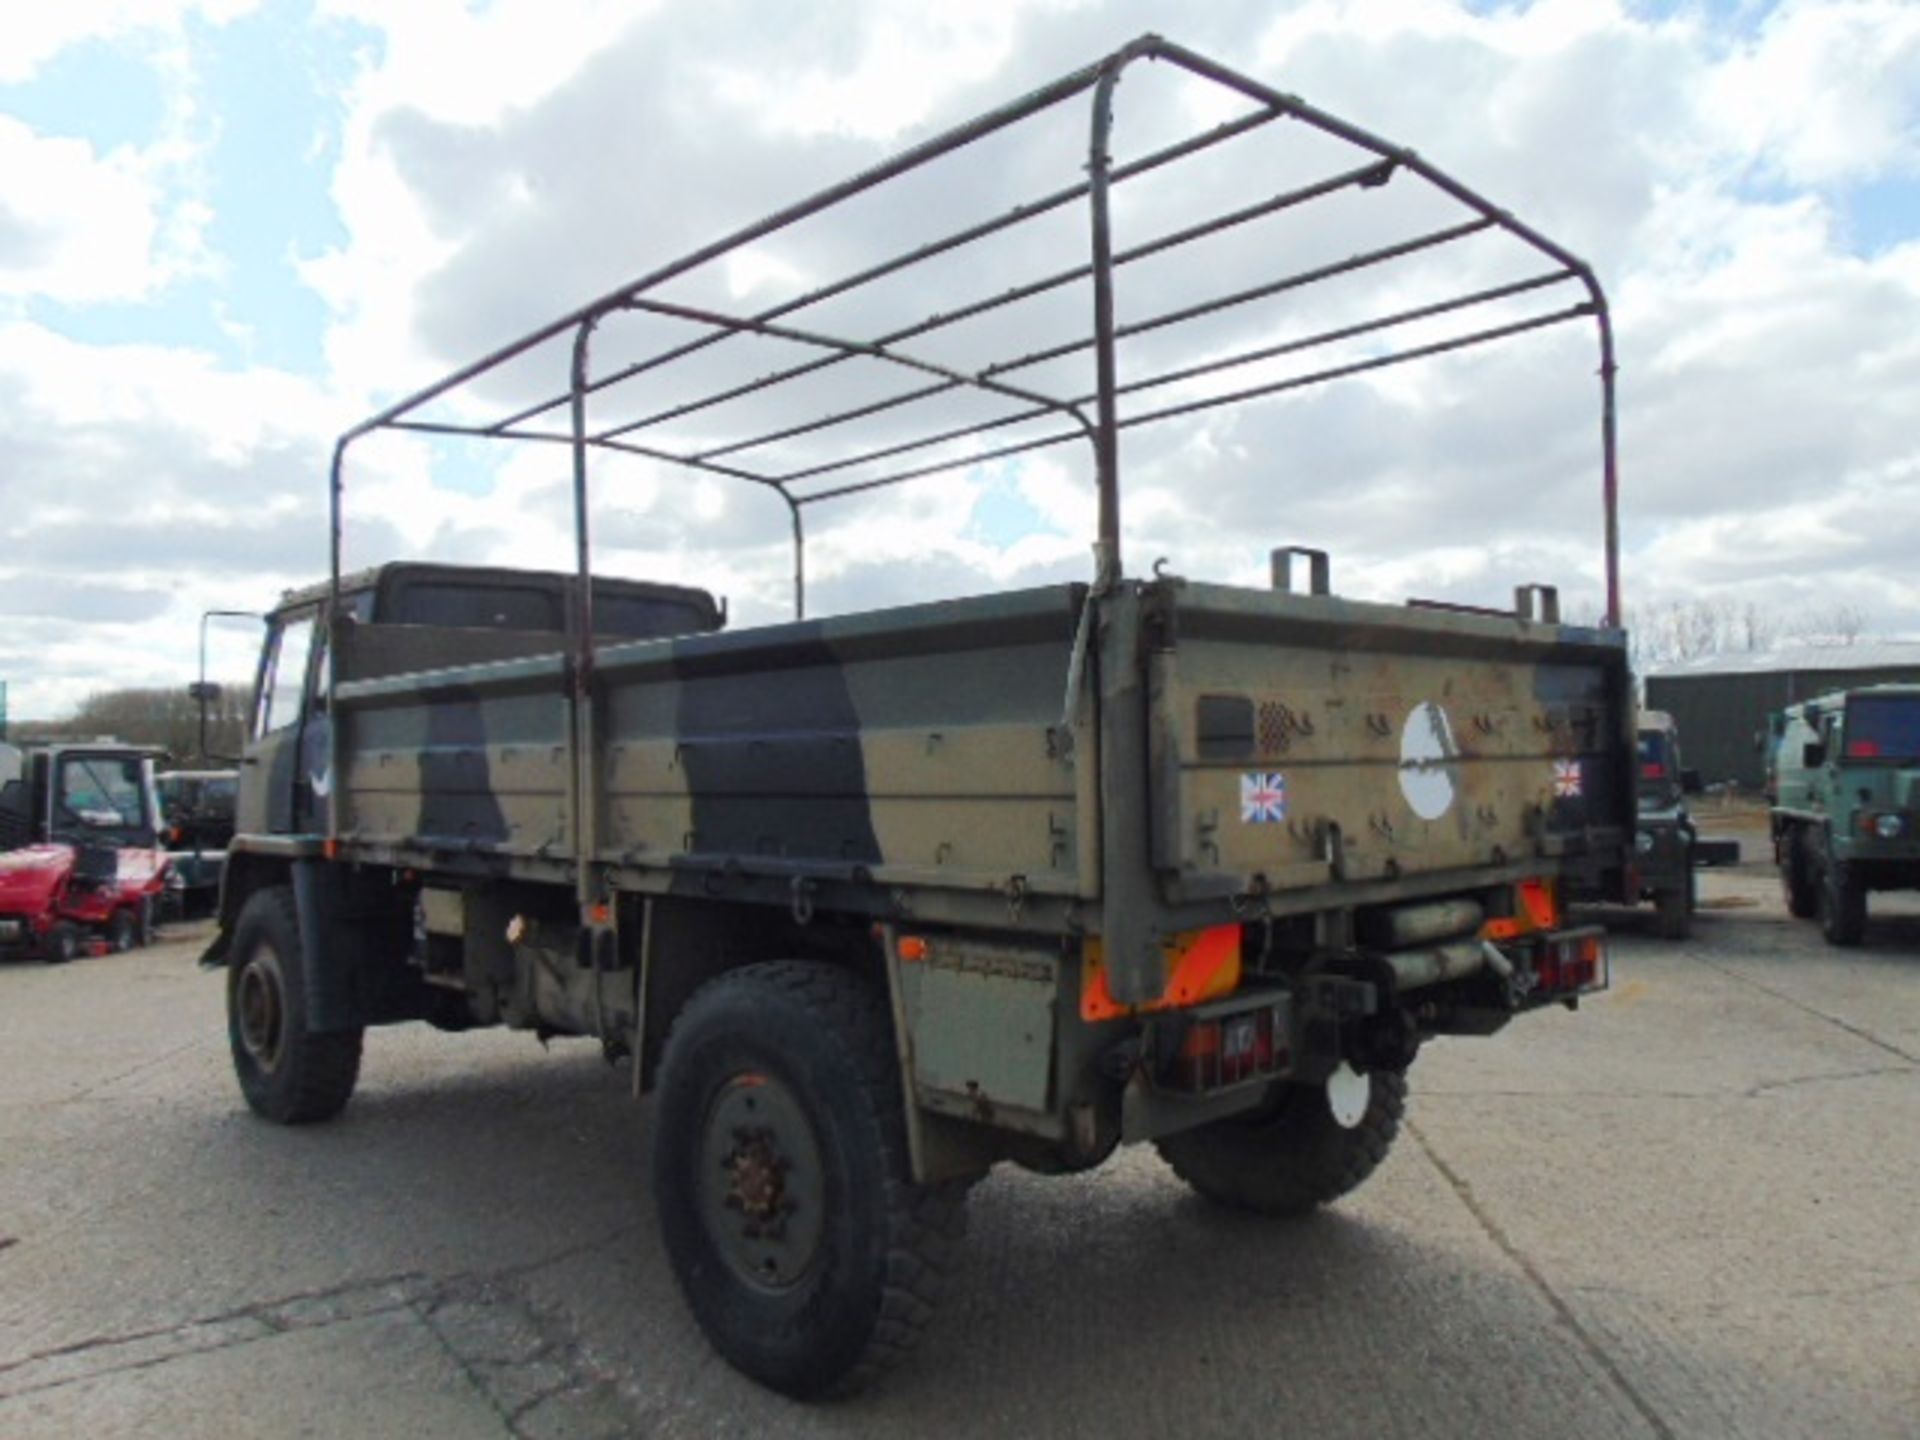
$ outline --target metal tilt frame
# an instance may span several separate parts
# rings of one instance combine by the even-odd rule
[[[786,505],[793,537],[795,618],[806,615],[805,507],[1077,441],[1090,446],[1097,484],[1096,589],[1122,578],[1119,448],[1123,431],[1398,365],[1590,316],[1598,328],[1606,626],[1620,620],[1614,343],[1605,295],[1586,262],[1413,153],[1161,37],[1147,34],[1116,52],[641,276],[396,402],[341,435],[330,472],[330,617],[340,608],[346,450],[376,430],[562,445],[571,449],[577,578],[570,622],[575,752],[572,794],[581,905],[597,904],[597,818],[591,767],[595,725],[589,451],[625,454],[771,491]],[[667,284],[1089,91],[1092,107],[1086,177],[750,314],[680,303],[656,292]],[[1119,321],[1115,276],[1128,265],[1328,197],[1380,190],[1404,173],[1424,182],[1467,212],[1460,222],[1197,302]],[[1121,382],[1119,344],[1154,333],[1178,334],[1195,322],[1495,231],[1550,261],[1549,269],[1493,286],[1224,355],[1214,354]],[[1360,151],[1357,165],[1116,250],[1112,222],[1112,190],[1284,119]],[[802,312],[1083,202],[1088,209],[1087,259],[865,337],[830,333],[794,321]],[[1128,66],[1153,59],[1241,96],[1252,108],[1225,122],[1116,165],[1110,156],[1115,90]],[[695,448],[656,436],[668,424],[753,398],[851,363],[884,364],[915,377],[907,390],[809,419]],[[1568,282],[1578,283],[1585,297],[1567,306],[1291,376],[1153,405],[1153,391],[1510,300]],[[937,362],[906,347],[941,330],[1084,283],[1092,288],[1092,329],[968,371]],[[640,381],[673,363],[745,336],[813,353],[809,358],[595,428],[588,403],[600,396],[651,394]],[[434,417],[426,408],[540,346],[572,335],[566,389],[489,421]],[[987,419],[940,425],[786,467],[739,458],[787,442],[856,434],[859,422],[900,415],[964,392],[1005,408]],[[601,322],[622,314],[653,316],[696,328],[696,336],[593,376],[590,339]],[[1022,370],[1091,352],[1092,388],[1061,395],[1015,381]],[[327,805],[329,842],[340,837],[339,784]],[[1035,436],[1002,434],[1052,417],[1061,423]],[[331,766],[339,775],[339,726],[330,727]]]

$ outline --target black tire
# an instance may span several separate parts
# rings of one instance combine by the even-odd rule
[[[1865,888],[1845,865],[1836,863],[1829,858],[1822,864],[1818,888],[1818,919],[1823,936],[1832,945],[1844,947],[1857,946],[1862,942],[1866,928],[1867,904]]]
[[[50,965],[67,963],[79,956],[82,940],[82,936],[78,928],[70,922],[57,922],[47,932],[42,943],[42,953],[45,963]]]
[[[153,897],[149,896],[141,899],[138,903],[136,915],[137,926],[135,944],[143,948],[154,943],[156,924],[156,905]]]
[[[260,890],[248,898],[237,920],[229,961],[228,1008],[230,1046],[240,1087],[249,1106],[262,1117],[285,1125],[330,1119],[344,1107],[355,1089],[362,1051],[363,1029],[317,1034],[306,1030],[302,956],[294,897],[289,886]]]
[[[1692,885],[1689,883],[1679,888],[1658,891],[1655,895],[1655,933],[1660,938],[1672,940],[1686,940],[1690,934],[1693,905]]]
[[[755,964],[717,977],[694,995],[674,1024],[660,1067],[652,1155],[653,1182],[663,1238],[685,1300],[715,1350],[751,1379],[797,1399],[852,1394],[874,1381],[910,1352],[932,1315],[964,1226],[965,1184],[918,1186],[911,1179],[897,1055],[884,999],[851,973],[816,962]]]
[[[1322,1086],[1281,1084],[1264,1108],[1156,1140],[1156,1149],[1177,1175],[1202,1196],[1221,1205],[1269,1216],[1301,1216],[1352,1191],[1371,1175],[1390,1150],[1404,1113],[1408,1083],[1403,1072],[1379,1068],[1366,1075],[1371,1087],[1367,1107],[1358,1125],[1345,1129],[1334,1117]]]
[[[137,917],[131,909],[121,908],[112,913],[106,929],[106,939],[110,953],[123,953],[132,949],[139,943],[139,927]]]
[[[1787,831],[1779,842],[1782,856],[1780,867],[1784,899],[1790,915],[1802,919],[1814,918],[1818,909],[1818,893],[1806,846],[1799,830],[1795,828]]]

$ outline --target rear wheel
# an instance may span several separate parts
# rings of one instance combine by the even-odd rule
[[[964,1185],[918,1186],[911,1180],[896,1051],[887,1007],[869,985],[834,967],[804,961],[747,966],[712,981],[692,998],[676,1021],[661,1063],[652,1158],[653,1182],[665,1245],[687,1303],[716,1351],[755,1381],[798,1398],[852,1393],[874,1380],[906,1355],[930,1319],[964,1224]]]
[[[81,935],[77,927],[69,922],[58,922],[48,930],[43,941],[43,958],[47,964],[67,963],[76,958],[80,951]]]
[[[292,890],[283,886],[258,891],[248,899],[238,918],[229,964],[228,1007],[230,1045],[240,1087],[251,1109],[266,1118],[285,1125],[330,1119],[344,1107],[356,1086],[364,1032],[359,1028],[316,1035],[305,1028],[304,963]]]
[[[1790,915],[1800,919],[1814,918],[1818,908],[1818,894],[1806,845],[1799,829],[1787,830],[1778,842],[1780,850],[1780,871],[1785,902]]]
[[[1196,1192],[1217,1203],[1270,1216],[1300,1216],[1357,1188],[1382,1162],[1398,1132],[1408,1090],[1404,1072],[1379,1068],[1359,1078],[1367,1084],[1366,1104],[1349,1127],[1337,1120],[1328,1088],[1316,1085],[1280,1084],[1262,1109],[1168,1136],[1154,1142],[1162,1157]]]

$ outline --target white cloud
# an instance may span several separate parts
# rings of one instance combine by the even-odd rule
[[[1764,173],[1790,184],[1824,185],[1888,174],[1920,175],[1920,9],[1902,0],[1807,0],[1783,5],[1767,18],[1755,43],[1741,46],[1711,74],[1702,96],[1702,116],[1732,152],[1748,156]]]
[[[0,113],[0,173],[8,178],[0,199],[0,296],[38,295],[70,303],[138,299],[150,295],[164,277],[165,262],[155,263],[161,228],[158,196],[141,158],[125,148],[102,157],[84,140],[41,136],[13,118]]]

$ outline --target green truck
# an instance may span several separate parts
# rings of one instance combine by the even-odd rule
[[[1585,264],[1419,158],[1192,52],[1151,37],[577,310],[357,426],[335,450],[331,573],[270,615],[211,963],[226,972],[231,1050],[247,1104],[283,1124],[333,1117],[356,1087],[366,1026],[408,1021],[586,1037],[652,1094],[652,1177],[663,1240],[688,1304],[719,1353],[761,1383],[800,1397],[854,1391],[902,1356],[922,1330],[953,1256],[969,1187],[997,1163],[1063,1174],[1147,1141],[1204,1197],[1267,1215],[1300,1214],[1361,1184],[1396,1137],[1416,1053],[1433,1036],[1487,1036],[1521,1012],[1576,1002],[1608,981],[1602,933],[1566,921],[1564,895],[1625,864],[1635,824],[1632,707],[1623,633],[1561,623],[1552,587],[1521,586],[1511,608],[1342,598],[1324,552],[1275,547],[1269,585],[1221,584],[1122,564],[1121,433],[1570,320],[1599,331],[1608,614],[1617,614],[1610,350],[1603,298]],[[837,498],[1039,452],[1080,456],[1097,517],[1092,575],[996,594],[807,618],[804,520]],[[347,451],[376,431],[540,444],[571,461],[578,566],[567,574],[411,563],[342,569]],[[738,628],[707,590],[595,573],[590,486],[605,458],[731,482],[783,504],[793,530],[793,620]],[[725,305],[680,281],[765,247],[1090,98],[1095,124],[1056,188],[868,261],[794,239],[796,295]],[[1392,193],[1456,212],[1420,246],[1401,243],[1199,298],[1114,300],[1135,264],[1191,246],[1188,280],[1214,281],[1207,241],[1335,194],[1364,205]],[[1166,349],[1193,324],[1471,236],[1494,238],[1545,271],[1321,332],[1311,323]],[[1120,244],[1109,193],[1222,152],[1233,195],[1211,221],[1184,200],[1174,229]],[[1110,155],[1113,85],[1146,60],[1155,76],[1211,94],[1200,131]],[[931,294],[923,267],[1067,215],[1085,251],[1038,247],[1039,276],[1008,285],[988,257],[946,271],[957,293]],[[1250,195],[1245,136],[1269,129],[1312,136],[1348,168]],[[1385,347],[1398,329],[1562,286],[1575,292],[1563,308]],[[1012,353],[957,363],[954,332],[1038,300],[1043,310],[993,333]],[[1270,361],[1360,333],[1370,352],[1276,379]],[[506,382],[550,356],[564,387],[524,397]],[[659,321],[594,364],[597,331]],[[785,402],[831,370],[825,413]],[[873,290],[921,307],[904,321]],[[949,216],[908,204],[895,221]]]
[[[1857,946],[1865,936],[1869,891],[1920,888],[1920,685],[1888,684],[1835,692],[1793,706],[1772,716],[1767,767],[1771,833],[1788,909],[1797,918],[1817,918],[1825,938],[1834,945]]]

